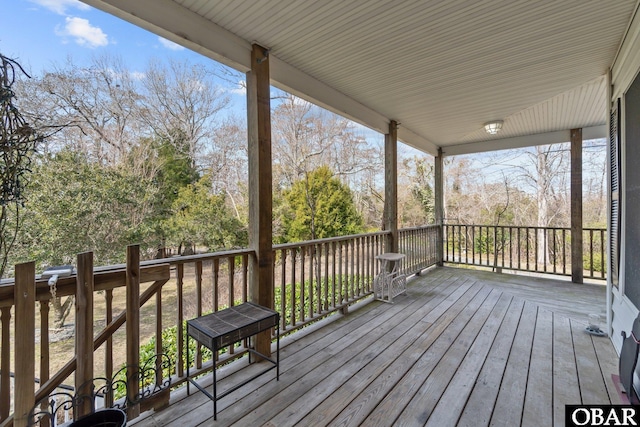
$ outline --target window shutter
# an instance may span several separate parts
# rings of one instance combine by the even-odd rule
[[[611,198],[610,211],[609,244],[609,274],[613,285],[618,286],[619,272],[619,253],[620,231],[620,194],[619,190],[620,180],[620,137],[619,139],[620,121],[619,115],[620,109],[620,99],[618,99],[612,109],[610,119],[609,150],[609,161],[610,183]]]

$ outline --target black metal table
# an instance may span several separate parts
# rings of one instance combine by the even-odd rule
[[[275,311],[250,302],[235,306],[187,321],[187,393],[189,394],[189,383],[193,384],[213,401],[214,409],[214,420],[217,420],[217,400],[225,396],[271,370],[276,368],[276,379],[279,380],[279,313]],[[275,360],[259,352],[253,348],[248,348],[249,356],[249,363],[251,363],[251,354],[255,354],[274,365],[217,396],[215,357],[220,349],[275,327],[276,329],[276,356]],[[211,350],[214,358],[213,363],[213,395],[207,391],[191,377],[189,372],[190,360],[189,339],[190,337]]]

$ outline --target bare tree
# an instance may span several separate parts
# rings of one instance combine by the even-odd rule
[[[48,149],[56,149],[66,147],[85,153],[96,161],[105,164],[113,164],[121,160],[140,136],[141,130],[138,114],[141,101],[134,79],[120,58],[106,56],[94,59],[89,67],[78,67],[69,58],[63,67],[58,66],[27,85],[24,89],[26,97],[29,101],[25,114],[31,118],[35,127],[56,136],[48,139]]]
[[[206,145],[211,144],[217,124],[215,119],[217,114],[229,105],[229,99],[213,82],[214,75],[211,70],[201,65],[190,65],[172,60],[166,67],[158,61],[152,61],[149,66],[142,81],[146,100],[145,108],[141,110],[143,120],[159,138],[176,139],[176,132],[180,132],[183,141],[189,148],[189,152],[192,159],[197,159],[199,153],[206,149]]]
[[[353,123],[342,117],[324,110],[292,95],[284,94],[278,98],[280,101],[272,113],[273,154],[274,158],[274,175],[278,183],[286,187],[321,166],[330,166],[336,175],[345,183],[352,184],[357,182],[359,175],[367,171],[379,170],[381,163],[378,150],[369,146],[365,138],[357,134]]]
[[[225,192],[237,219],[243,222],[247,222],[248,214],[247,184],[248,178],[248,171],[247,132],[245,123],[236,117],[230,116],[220,123],[213,133],[212,141],[207,150],[203,155],[203,165],[211,177],[212,183],[212,190],[216,193]]]

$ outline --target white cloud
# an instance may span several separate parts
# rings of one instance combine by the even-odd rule
[[[92,26],[87,19],[75,17],[67,17],[64,28],[56,27],[56,34],[62,37],[70,37],[74,39],[77,44],[92,48],[109,45],[109,41],[107,35],[98,27]]]
[[[33,3],[41,6],[61,15],[65,14],[67,9],[89,10],[90,6],[77,0],[29,0]]]
[[[183,46],[161,37],[158,37],[159,42],[166,48],[172,50],[177,51],[186,49]]]

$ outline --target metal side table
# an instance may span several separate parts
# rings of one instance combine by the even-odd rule
[[[276,380],[279,380],[279,313],[275,311],[250,302],[235,306],[187,321],[187,393],[189,394],[189,383],[193,384],[213,401],[214,419],[217,420],[217,400],[236,390],[269,371],[276,368]],[[189,343],[189,337],[193,338],[200,344],[210,349],[215,357],[220,349],[275,327],[276,329],[276,355],[275,360],[251,348],[248,349],[249,355],[249,360],[251,364],[251,354],[256,354],[273,365],[243,382],[234,386],[218,396],[217,392],[215,359],[213,369],[213,395],[207,391],[190,376],[189,369],[190,364]]]

